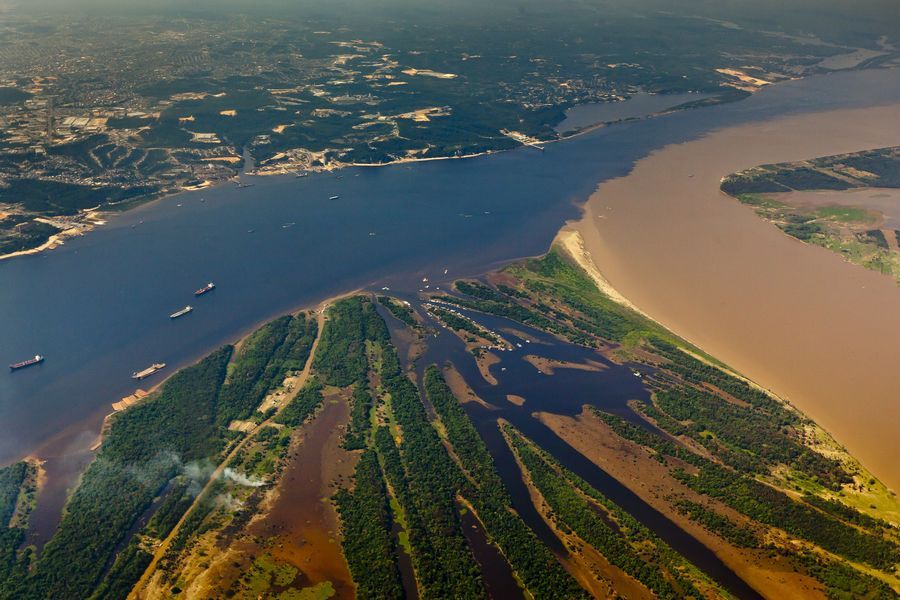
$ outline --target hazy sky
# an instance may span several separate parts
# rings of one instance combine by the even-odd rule
[[[858,43],[884,35],[900,44],[900,0],[0,0],[0,4],[17,5],[16,10],[39,11],[72,11],[83,14],[176,14],[180,16],[209,16],[231,12],[269,16],[296,16],[340,18],[351,22],[373,17],[397,19],[459,22],[466,21],[541,18],[550,14],[557,16],[570,11],[577,14],[581,11],[610,18],[620,15],[662,11],[683,15],[697,15],[732,21],[749,27],[770,30],[775,29],[797,33],[809,32],[828,37],[851,39]]]

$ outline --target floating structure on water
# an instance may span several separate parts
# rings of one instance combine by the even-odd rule
[[[187,305],[182,309],[174,313],[170,314],[170,319],[176,319],[185,315],[193,311],[193,306]]]
[[[132,373],[132,378],[137,380],[141,380],[153,375],[163,369],[167,365],[164,363],[154,363],[149,367],[140,371],[136,371]]]
[[[15,363],[9,365],[9,368],[14,371],[42,363],[44,361],[44,357],[40,355],[35,355],[35,356],[27,360]]]
[[[194,295],[198,297],[203,295],[215,289],[215,285],[212,281],[203,287],[195,291]],[[185,308],[190,308],[189,306]]]

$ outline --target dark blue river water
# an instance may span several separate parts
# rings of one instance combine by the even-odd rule
[[[109,224],[52,252],[0,262],[0,363],[9,363],[40,353],[47,357],[44,365],[12,373],[0,372],[0,465],[32,452],[57,457],[88,445],[110,403],[136,389],[129,374],[159,360],[168,363],[166,374],[237,337],[265,319],[343,291],[368,286],[414,289],[423,276],[448,278],[481,273],[504,261],[544,252],[563,222],[579,215],[579,205],[601,181],[625,174],[635,160],[664,145],[690,139],[714,128],[793,113],[900,101],[900,71],[848,72],[773,86],[740,103],[689,111],[612,126],[560,143],[547,145],[545,152],[527,149],[479,158],[357,169],[308,177],[244,178],[256,185],[242,190],[230,185],[160,200],[111,219]],[[191,292],[211,280],[219,287],[214,293],[195,300]],[[172,322],[167,315],[189,303],[195,306],[194,313]]]
[[[465,408],[486,444],[516,510],[525,522],[548,547],[561,555],[566,552],[561,542],[537,511],[516,460],[499,429],[500,419],[507,421],[569,469],[657,534],[663,540],[738,598],[755,599],[762,597],[705,546],[571,446],[532,415],[541,412],[570,416],[579,415],[586,404],[623,417],[642,427],[649,427],[628,405],[629,401],[647,402],[651,398],[644,379],[633,376],[632,366],[613,363],[594,350],[562,342],[550,335],[504,318],[459,310],[491,331],[499,333],[515,347],[507,351],[497,352],[500,362],[491,366],[490,371],[498,385],[489,384],[480,374],[473,357],[460,339],[433,321],[431,325],[440,332],[427,340],[428,349],[415,364],[419,382],[424,381],[424,372],[428,365],[452,363],[477,396],[490,404],[490,410],[475,402],[465,403]],[[556,370],[552,375],[540,371],[524,358],[530,354],[572,364],[601,364],[605,367],[597,372],[567,369]],[[495,559],[484,571],[487,582],[498,572],[503,572],[504,564]],[[507,393],[526,399],[522,407],[508,401]],[[428,315],[419,305],[419,315]]]

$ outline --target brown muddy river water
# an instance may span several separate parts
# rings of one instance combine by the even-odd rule
[[[784,397],[822,425],[892,488],[900,491],[900,467],[896,443],[900,428],[900,291],[894,280],[850,264],[823,248],[809,246],[785,234],[718,190],[722,176],[764,163],[784,162],[900,144],[900,103],[881,107],[813,113],[718,130],[694,141],[668,146],[639,161],[630,175],[601,184],[590,199],[582,219],[570,225],[583,234],[587,248],[600,271],[617,290],[650,316],[759,383]]]

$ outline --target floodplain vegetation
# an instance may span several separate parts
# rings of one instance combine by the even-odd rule
[[[853,263],[890,276],[900,283],[900,230],[888,224],[896,221],[897,213],[887,214],[878,201],[881,194],[869,194],[870,207],[865,201],[851,205],[841,203],[839,198],[833,203],[803,203],[791,192],[856,192],[871,188],[900,189],[900,147],[885,148],[819,158],[807,161],[760,166],[731,175],[722,182],[722,190],[754,209],[759,216],[775,224],[785,233],[802,241],[829,249]]]
[[[229,427],[232,420],[245,419],[262,423],[267,417],[255,411],[256,403],[281,384],[288,374],[304,366],[316,335],[317,322],[304,313],[278,318],[251,335],[236,352],[232,345],[221,348],[194,365],[175,374],[144,401],[109,418],[101,448],[67,502],[59,528],[37,556],[30,548],[20,549],[9,563],[10,570],[0,571],[0,598],[124,598],[152,560],[155,549],[190,508],[188,515],[166,551],[169,558],[187,543],[192,527],[206,526],[204,515],[214,519],[220,512],[209,494],[195,498],[212,472],[212,467],[248,436]],[[283,438],[263,428],[248,447],[267,446],[272,454],[283,451]],[[272,475],[274,460],[251,457],[251,476]]]
[[[729,597],[723,588],[622,505],[618,505],[516,427],[499,419],[500,437],[530,495],[531,507],[548,526],[538,532],[513,502],[494,453],[482,437],[446,367],[401,362],[391,332],[403,331],[423,341],[429,320],[444,322],[463,339],[483,314],[496,315],[553,334],[559,343],[593,348],[615,362],[641,367],[650,401],[630,403],[630,418],[587,405],[569,428],[548,427],[588,458],[603,457],[601,468],[710,549],[751,587],[768,597],[892,598],[900,591],[900,502],[808,418],[645,318],[608,299],[567,255],[554,248],[544,257],[517,263],[480,281],[457,281],[453,291],[426,299],[442,313],[385,297],[353,296],[333,302],[320,322],[309,312],[273,320],[234,346],[226,346],[173,376],[144,401],[110,418],[100,451],[69,500],[58,531],[39,553],[23,544],[37,477],[37,465],[23,462],[0,470],[0,598],[124,598],[133,592],[142,597],[199,598],[322,598],[353,594],[360,598],[488,598],[499,572],[517,583],[524,598],[585,598],[601,589],[631,597],[686,598]],[[291,483],[287,469],[318,470],[316,463],[293,464],[294,457],[318,455],[309,430],[337,403],[345,403],[344,421],[327,433],[339,440],[344,473],[317,492],[328,522],[309,525],[324,528],[342,551],[329,572],[346,572],[349,584],[325,575],[314,553],[301,560],[284,551],[286,537],[257,527]],[[477,519],[477,530],[462,526],[465,514]],[[500,561],[485,556],[484,545],[492,547]]]
[[[613,360],[650,369],[643,380],[650,393],[650,402],[632,402],[633,419],[589,406],[577,421],[618,439],[619,447],[629,449],[628,461],[658,465],[666,493],[633,490],[688,531],[703,530],[712,537],[721,557],[728,557],[724,548],[743,549],[737,555],[773,558],[814,583],[815,592],[832,598],[895,597],[900,587],[897,571],[900,560],[900,505],[894,495],[816,425],[790,405],[764,391],[654,323],[609,299],[562,250],[554,249],[544,257],[516,264],[481,281],[456,282],[456,294],[442,294],[440,301],[473,311],[505,317],[551,333],[570,342],[596,348]],[[505,430],[532,480],[552,508],[552,517],[590,542],[587,524],[579,524],[577,507],[590,499],[577,491],[585,485],[512,428]],[[635,480],[624,468],[620,480],[627,485]],[[616,465],[603,462],[603,467],[616,476]],[[671,593],[652,587],[656,595]],[[729,564],[741,576],[739,565]]]

